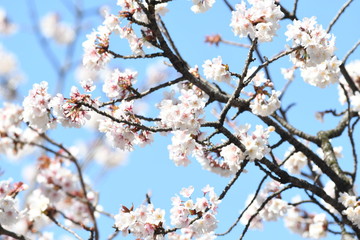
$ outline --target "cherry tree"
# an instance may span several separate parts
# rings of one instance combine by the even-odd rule
[[[351,32],[345,36],[352,44],[339,47],[333,29],[337,27],[346,28],[341,21],[356,5],[356,1],[348,0],[335,10],[329,23],[321,24],[315,16],[306,15],[306,8],[311,8],[313,4],[300,1],[249,0],[245,1],[211,0],[174,1],[168,0],[117,0],[103,6],[87,5],[81,1],[59,1],[72,17],[72,22],[63,17],[64,12],[48,11],[48,6],[42,6],[40,14],[38,2],[29,0],[26,6],[31,21],[24,26],[14,20],[17,14],[0,7],[0,33],[3,39],[14,39],[26,29],[34,39],[25,47],[38,49],[39,56],[33,56],[32,65],[42,55],[55,73],[53,77],[43,76],[39,79],[27,79],[30,85],[25,84],[26,72],[21,69],[21,52],[10,52],[4,43],[0,45],[0,91],[3,102],[0,111],[0,152],[4,161],[16,163],[24,168],[24,177],[15,174],[6,179],[10,163],[4,164],[0,186],[0,234],[3,239],[56,239],[65,234],[64,239],[188,239],[245,238],[252,230],[265,229],[268,222],[284,222],[284,230],[305,238],[318,239],[332,236],[346,240],[360,238],[360,202],[357,195],[357,145],[360,104],[360,61],[355,58],[360,42]],[[193,165],[198,165],[221,183],[214,187],[211,181],[199,188],[196,182],[177,189],[170,183],[165,190],[173,192],[165,207],[157,203],[155,193],[143,192],[141,204],[131,204],[102,200],[102,189],[98,188],[94,168],[102,175],[116,175],[124,161],[137,161],[133,154],[143,149],[164,152],[172,165],[185,171]],[[167,21],[180,5],[186,6],[188,15],[196,16],[197,25],[207,26],[206,15],[220,8],[216,21],[224,22],[227,28],[216,34],[209,32],[201,42],[211,57],[198,62],[191,59],[201,50],[194,48],[182,51],[176,33],[186,31],[185,16],[169,25]],[[251,193],[242,193],[244,202],[232,202],[231,211],[237,214],[232,218],[220,213],[227,203],[244,184],[251,188]],[[303,124],[306,115],[296,104],[317,101],[321,107]],[[190,43],[197,32],[191,31],[183,38]],[[134,171],[134,176],[145,183],[149,179]],[[105,188],[120,192],[115,181]],[[295,90],[301,97],[292,102],[290,94]],[[336,100],[337,106],[327,104],[327,97]],[[81,143],[71,142],[73,136],[79,136]],[[306,101],[314,90],[316,98]],[[155,145],[157,141],[164,141],[168,144]],[[119,176],[119,182],[129,181]],[[249,182],[247,176],[256,176]],[[158,172],[168,171],[165,167]]]

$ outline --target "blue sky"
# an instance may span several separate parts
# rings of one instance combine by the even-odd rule
[[[121,205],[139,205],[144,201],[146,192],[152,191],[152,200],[155,206],[169,210],[171,206],[170,198],[179,192],[181,188],[191,185],[195,186],[195,196],[207,183],[214,187],[219,194],[230,180],[202,170],[195,160],[188,168],[176,167],[168,157],[167,146],[170,142],[168,138],[157,135],[153,144],[142,149],[137,147],[126,165],[113,170],[94,183],[95,189],[101,193],[100,200],[106,210],[114,214],[118,212]],[[217,47],[204,43],[205,36],[219,33],[224,39],[248,44],[247,39],[240,39],[233,34],[229,26],[231,14],[223,2],[218,0],[212,9],[203,14],[193,14],[190,10],[191,0],[180,0],[169,3],[170,12],[163,18],[179,50],[190,65],[202,65],[204,61],[221,55],[225,63],[229,64],[231,71],[241,72],[248,50],[231,46],[221,45]],[[22,70],[26,75],[26,81],[21,87],[20,91],[24,97],[34,82],[49,81],[51,90],[55,89],[54,82],[57,78],[55,73],[42,51],[32,31],[32,26],[26,1],[15,1],[5,0],[0,3],[0,7],[6,9],[11,20],[19,24],[19,30],[15,35],[8,37],[0,37],[0,41],[7,50],[16,54]],[[284,98],[283,104],[298,103],[289,113],[290,123],[313,134],[320,130],[335,126],[337,120],[327,115],[324,124],[314,119],[314,112],[321,110],[336,109],[340,111],[345,108],[339,105],[336,85],[323,89],[319,89],[304,83],[297,72],[297,77]],[[262,177],[252,165],[248,173],[243,175],[230,191],[228,196],[219,207],[219,232],[223,232],[237,217],[248,194],[254,192],[257,183]],[[355,1],[331,31],[336,35],[337,56],[341,59],[345,54],[360,37],[358,26],[360,19],[358,12],[360,5],[359,1]],[[325,28],[345,1],[307,0],[299,0],[298,18],[317,16],[318,21]],[[272,239],[301,239],[296,235],[292,234],[280,223],[266,223],[263,231],[249,231],[246,239],[261,239],[266,237]],[[40,17],[50,11],[57,11],[65,22],[71,23],[75,20],[66,7],[66,0],[47,3],[35,1]],[[260,46],[263,55],[270,57],[283,50],[286,38],[283,34],[290,21],[286,19],[273,43],[266,43]],[[69,146],[79,140],[93,136],[78,129],[63,129],[54,135],[60,141]],[[75,55],[77,60],[81,61],[82,51],[81,43],[85,40],[85,35],[102,22],[101,18],[91,15],[85,22],[85,27],[76,45]],[[152,61],[136,61],[114,60],[110,65],[114,67],[131,68],[139,70],[139,81],[145,78],[145,69]],[[20,170],[23,165],[31,163],[32,158],[14,164],[7,161],[2,157],[0,167],[5,171],[5,176],[11,176],[16,180],[21,177]],[[279,67],[291,67],[288,57],[269,67],[276,86],[280,91],[285,82],[280,73]],[[111,227],[113,223],[105,218],[102,223],[102,236],[106,236],[112,232]],[[68,94],[70,87],[75,83],[73,70],[66,78],[64,94]],[[59,59],[63,58],[64,47],[51,43],[49,44]],[[95,165],[89,168],[89,178],[94,181],[100,172],[99,166]],[[222,239],[236,239],[241,233],[243,226],[239,226],[230,234]],[[99,1],[82,1],[87,9],[92,9]],[[259,121],[245,117],[238,121],[243,124],[250,120],[254,126]],[[113,13],[118,11],[113,1],[102,1],[110,5]],[[123,43],[113,47],[121,52],[128,47]],[[351,60],[359,58],[359,50],[352,55]],[[292,6],[292,1],[283,1],[285,6]],[[335,145],[344,144],[343,139],[336,140]],[[350,152],[345,149],[344,156],[350,158]],[[279,158],[283,157],[284,147],[279,152]],[[230,0],[233,5],[240,1]]]

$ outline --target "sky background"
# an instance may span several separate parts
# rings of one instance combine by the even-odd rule
[[[195,160],[189,167],[176,167],[168,156],[167,146],[170,142],[170,138],[156,135],[155,140],[151,145],[144,148],[137,147],[131,154],[126,164],[109,171],[102,175],[103,168],[96,164],[89,166],[86,172],[96,191],[100,192],[100,202],[109,213],[117,214],[121,205],[130,206],[132,203],[136,207],[143,203],[147,192],[152,191],[152,201],[156,208],[163,208],[167,210],[166,216],[169,225],[170,199],[184,187],[193,185],[195,189],[194,196],[199,197],[201,188],[208,184],[214,187],[218,195],[230,180],[203,170]],[[222,1],[218,0],[212,9],[202,14],[195,14],[190,11],[191,1],[185,0],[179,0],[169,3],[169,13],[163,18],[181,54],[191,66],[202,65],[204,61],[221,55],[224,62],[228,64],[232,72],[241,72],[247,53],[246,49],[221,44],[217,47],[204,43],[205,35],[220,34],[226,40],[249,44],[246,38],[240,39],[233,34],[230,27],[231,12]],[[11,36],[0,36],[0,41],[6,50],[15,53],[26,79],[19,89],[20,93],[19,104],[34,82],[49,81],[50,94],[55,92],[57,75],[43,51],[33,31],[33,20],[30,16],[28,3],[35,4],[40,18],[49,12],[56,12],[60,14],[63,21],[71,25],[75,25],[71,7],[72,0],[55,0],[50,3],[38,0],[18,1],[4,0],[0,2],[0,7],[6,10],[10,19],[19,25],[17,33]],[[339,104],[336,84],[323,90],[309,85],[300,78],[300,74],[296,71],[296,79],[291,85],[282,102],[285,106],[295,102],[296,106],[289,112],[289,121],[295,126],[309,133],[314,134],[321,129],[328,129],[335,126],[337,119],[326,115],[324,124],[314,119],[315,112],[331,109],[335,109],[339,112],[345,108]],[[230,191],[220,206],[218,217],[220,221],[217,232],[224,232],[235,220],[243,208],[248,194],[253,193],[262,177],[254,166],[248,166],[248,174],[243,174]],[[340,60],[360,37],[358,27],[360,23],[360,1],[355,0],[333,28],[332,32],[336,37],[337,55]],[[318,0],[314,1],[300,0],[297,15],[299,19],[306,17],[317,16],[318,22],[326,28],[345,1],[341,0]],[[83,23],[83,28],[75,45],[74,53],[75,61],[81,62],[82,52],[81,45],[87,35],[103,21],[96,13],[97,1],[82,1],[86,14]],[[297,235],[293,234],[283,226],[282,220],[276,223],[265,223],[263,231],[249,231],[246,239],[261,239],[266,238],[275,239],[302,239]],[[22,168],[31,165],[36,157],[28,158],[15,162],[1,156],[0,168],[5,171],[4,179],[11,177],[17,181],[23,179]],[[77,129],[61,129],[52,134],[55,139],[69,146],[93,137],[95,133]],[[286,40],[284,33],[290,20],[282,21],[282,26],[273,42],[260,45],[260,49],[263,55],[269,57],[274,56],[285,48]],[[138,84],[146,80],[146,69],[154,60],[123,60],[115,59],[110,63],[110,67],[129,68],[139,71]],[[269,66],[277,90],[281,90],[286,82],[280,74],[280,67],[292,67],[288,57]],[[112,221],[102,217],[100,230],[103,238],[113,232]],[[49,45],[59,60],[63,61],[66,48],[49,40]],[[72,85],[77,85],[73,68],[64,81],[64,94],[67,95]],[[111,45],[111,49],[121,54],[130,53],[126,42],[116,39],[117,44]],[[221,239],[238,239],[244,227],[239,225],[228,235]],[[254,126],[260,122],[255,119],[245,115],[238,120],[239,124],[250,122]],[[115,1],[102,1],[102,4],[109,5],[112,13],[117,13],[120,9],[116,7]],[[344,166],[351,163],[351,154],[349,149],[344,149]],[[334,139],[334,146],[346,144],[343,139]],[[284,195],[289,199],[299,193],[293,190]],[[291,9],[293,2],[287,0],[280,2]],[[349,61],[359,58],[359,50],[350,57]],[[153,109],[153,105],[160,96],[154,99],[149,99],[148,104]],[[285,148],[279,148],[278,157],[283,158]],[[240,1],[228,0],[233,6]],[[321,210],[308,206],[310,210],[318,212]],[[340,239],[337,237],[329,237],[326,239]],[[156,112],[150,112],[150,115],[156,116]],[[59,231],[60,236],[65,232]]]

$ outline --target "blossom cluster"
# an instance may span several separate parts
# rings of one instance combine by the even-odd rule
[[[303,167],[306,166],[306,165],[308,161],[307,157],[301,152],[295,152],[293,146],[292,148],[288,150],[285,154],[285,157],[286,159],[283,167],[289,171],[289,173],[296,174],[300,174]]]
[[[0,80],[1,78],[0,85],[0,94],[2,98],[7,99],[13,99],[16,97],[19,84],[22,82],[23,78],[21,71],[20,71],[18,66],[18,62],[14,54],[13,54],[5,49],[1,43],[0,45]],[[1,8],[0,10],[0,16],[1,14]],[[1,28],[1,22],[0,27]],[[0,32],[1,34],[1,29]]]
[[[317,24],[315,16],[310,18],[305,18],[301,21],[302,20],[294,20],[293,23],[287,26],[287,30],[285,34],[288,38],[287,41],[292,40],[293,44],[293,47],[301,46],[300,50],[296,50],[291,56],[291,59],[294,64],[299,67],[311,67],[330,59],[333,55],[335,50],[335,37],[329,34],[323,29],[321,25]]]
[[[195,188],[192,187],[184,188],[180,191],[180,195],[187,200],[182,200],[179,195],[172,198],[172,204],[173,206],[170,211],[171,224],[177,228],[181,229],[181,234],[174,232],[169,232],[168,235],[169,239],[195,239],[199,239],[204,235],[208,236],[209,234],[214,235],[214,231],[217,226],[217,221],[215,217],[217,207],[220,202],[212,187],[208,185],[202,189],[203,197],[197,198],[195,202],[191,197]],[[138,238],[145,239],[164,239],[165,227],[165,210],[158,208],[154,208],[153,204],[149,204],[145,205],[142,205],[135,209],[133,206],[130,208],[123,206],[120,210],[119,214],[115,215],[115,223],[114,225],[116,229],[126,235],[130,233]]]
[[[276,34],[276,31],[280,28],[279,21],[285,15],[281,12],[280,7],[276,5],[274,0],[247,0],[252,6],[249,8],[246,7],[246,3],[243,1],[239,4],[235,5],[236,10],[232,12],[232,17],[230,25],[235,35],[241,37],[245,37],[249,35],[252,38],[257,38],[261,42],[270,42]]]
[[[134,210],[132,206],[130,209],[124,206],[122,208],[119,213],[114,217],[115,221],[114,225],[117,230],[123,232],[124,236],[130,233],[138,239],[150,240],[151,239],[164,239],[162,235],[154,235],[158,229],[162,229],[165,222],[165,210],[158,208],[156,210],[152,204],[147,205],[142,205]]]
[[[81,104],[87,104],[91,106],[96,107],[98,104],[97,100],[93,100],[89,94],[81,94],[74,85],[71,89],[70,98],[66,98],[60,93],[53,97],[48,93],[48,83],[44,81],[39,84],[34,84],[32,89],[29,91],[29,95],[24,99],[23,104],[24,109],[23,114],[23,121],[29,123],[29,126],[35,128],[38,132],[43,132],[55,126],[57,122],[61,123],[65,127],[82,127],[90,117],[88,113],[89,110]],[[54,118],[50,116],[52,112]]]
[[[83,42],[82,46],[84,51],[83,60],[83,65],[88,68],[98,70],[102,68],[111,60],[113,56],[109,52],[108,54],[109,40],[110,34],[118,29],[117,25],[113,24],[113,23],[118,21],[116,17],[110,14],[105,21],[106,25],[102,25],[98,27],[98,29],[87,35],[86,34],[87,40]],[[107,21],[107,19],[111,19],[113,21]]]
[[[32,89],[30,90],[28,95],[23,101],[24,112],[23,113],[23,120],[29,123],[29,126],[34,128],[41,132],[43,132],[50,128],[51,121],[50,120],[50,115],[49,104],[52,96],[48,92],[48,83],[44,81],[39,84],[34,84]]]
[[[215,0],[192,0],[193,4],[193,7],[192,5],[191,10],[195,13],[202,13],[207,11],[212,7],[215,2]]]
[[[26,185],[21,182],[11,184],[12,180],[10,179],[6,180],[0,181],[0,224],[6,226],[10,226],[16,223],[21,218],[25,215],[25,211],[20,211],[18,208],[18,202],[17,198],[15,198],[18,193],[26,189],[28,185]]]
[[[133,0],[118,0],[116,4],[122,8],[120,12],[119,16],[105,12],[105,18],[102,25],[98,26],[98,28],[86,36],[87,40],[83,42],[84,55],[83,56],[83,65],[89,68],[93,68],[98,70],[104,67],[114,57],[109,51],[109,47],[110,35],[113,33],[120,36],[120,38],[127,39],[131,50],[135,56],[141,56],[146,55],[143,49],[143,45],[148,47],[152,46],[151,42],[154,38],[152,31],[149,29],[144,27],[141,29],[142,37],[138,37],[132,26],[132,20],[145,24],[149,22],[146,15],[137,1]],[[154,11],[159,14],[164,14],[167,12],[166,3],[157,4]],[[123,26],[119,26],[124,18],[130,20],[129,24]],[[145,8],[148,5],[144,4]]]
[[[292,207],[288,209],[287,214],[284,218],[285,226],[293,232],[298,234],[305,238],[319,239],[327,236],[327,232],[328,222],[324,213],[314,214],[310,214],[301,210],[296,207]]]
[[[256,125],[255,128],[255,132],[254,130],[251,134],[247,133],[251,126],[252,125],[248,124],[247,125],[239,127],[236,134],[237,138],[244,144],[245,148],[246,149],[244,153],[250,161],[254,161],[258,159],[262,159],[264,156],[270,152],[270,149],[268,145],[268,140],[270,132],[274,132],[274,127],[271,126],[266,129],[261,125]]]
[[[108,118],[100,119],[99,122],[99,131],[106,133],[107,138],[113,146],[122,150],[131,151],[133,150],[134,145],[138,145],[143,146],[152,142],[153,137],[150,131],[138,128],[141,122],[135,115],[133,107],[133,101],[124,101],[118,106],[114,107],[107,113],[112,119]]]
[[[17,214],[13,213],[12,216],[16,217],[16,221],[12,222],[8,229],[26,237],[26,239],[53,239],[52,235],[41,231],[52,223],[51,218],[57,218],[61,215],[64,219],[64,224],[69,228],[79,227],[80,221],[84,226],[90,224],[92,220],[87,202],[95,207],[97,203],[96,195],[86,185],[87,193],[86,197],[83,190],[80,185],[79,177],[70,170],[68,164],[67,160],[59,157],[53,158],[47,156],[43,156],[39,158],[37,171],[34,174],[36,184],[36,188],[27,195],[25,204],[26,208],[21,213],[17,211]],[[24,189],[25,185],[19,183],[13,186],[10,192],[7,190],[10,182],[2,181],[0,185],[0,189],[2,194],[10,196],[14,199],[16,195],[19,191]],[[5,220],[10,222],[11,217],[9,213]],[[3,222],[0,224],[8,225]]]
[[[317,24],[315,16],[311,18],[304,18],[302,21],[298,20],[294,20],[293,23],[287,26],[287,30],[285,34],[288,38],[287,41],[292,40],[293,44],[292,48],[298,48],[291,55],[291,61],[298,67],[300,67],[301,75],[306,82],[314,86],[322,88],[334,83],[338,82],[340,75],[339,67],[341,63],[334,55],[335,47],[335,37],[329,34],[323,29],[321,25]]]
[[[204,74],[207,80],[208,79],[214,79],[215,81],[222,82],[230,83],[231,78],[231,74],[230,74],[228,65],[222,63],[222,59],[220,55],[216,58],[211,59],[213,60],[206,60],[204,64],[202,66],[204,70]]]
[[[178,228],[182,228],[182,236],[189,238],[199,239],[205,234],[214,234],[214,231],[217,227],[217,221],[216,217],[218,205],[219,205],[220,201],[213,188],[208,185],[202,189],[203,197],[192,199],[194,188],[191,186],[187,188],[183,188],[179,194],[186,199],[182,200],[180,196],[176,196],[172,198],[172,207],[170,211],[171,215],[170,217],[171,221],[171,224]],[[169,236],[170,239],[179,239],[178,233],[174,233]]]
[[[360,227],[360,217],[359,213],[360,211],[359,200],[358,202],[356,196],[350,195],[347,193],[340,193],[339,199],[338,199],[346,208],[342,213],[346,215],[350,221],[351,221],[356,225],[359,227]]]
[[[74,29],[65,23],[61,22],[60,20],[60,16],[56,13],[52,12],[53,13],[49,13],[42,18],[41,21],[40,25],[42,34],[47,38],[53,39],[56,43],[65,45],[73,42],[75,38],[75,33]]]
[[[132,71],[126,68],[124,72],[122,72],[118,69],[114,69],[112,73],[106,78],[103,87],[103,92],[110,98],[119,98],[123,99],[131,93],[131,89],[132,85],[136,82],[137,72]]]
[[[242,162],[245,158],[250,161],[254,161],[262,158],[271,151],[268,145],[268,140],[270,132],[274,131],[274,128],[272,127],[265,129],[260,125],[256,125],[256,130],[249,134],[249,130],[251,126],[248,124],[246,125],[237,127],[235,130],[235,135],[245,147],[244,153],[240,148],[235,145],[231,143],[228,145],[222,147],[219,154],[223,159],[223,161],[219,161],[219,157],[214,157],[203,147],[197,143],[193,140],[190,145],[193,149],[192,154],[202,166],[205,169],[218,174],[222,176],[230,176],[236,173],[240,168]]]
[[[179,130],[186,131],[191,134],[192,133],[196,133],[199,129],[203,120],[204,109],[206,102],[208,98],[207,95],[195,86],[188,85],[179,85],[180,89],[180,95],[176,100],[175,96],[175,92],[168,94],[157,106],[160,110],[159,116],[161,120],[161,126],[166,128],[170,128],[174,130]]]
[[[0,108],[0,153],[6,155],[11,158],[18,158],[26,154],[31,153],[34,147],[27,144],[22,143],[40,143],[40,141],[38,133],[29,128],[23,129],[21,125],[22,121],[23,108],[19,105],[8,103],[4,103],[3,108]]]
[[[282,200],[280,195],[274,198],[272,198],[264,205],[261,210],[261,207],[265,201],[271,194],[276,192],[280,190],[283,186],[278,182],[272,181],[267,184],[265,188],[263,189],[254,197],[254,195],[249,195],[245,205],[250,205],[247,209],[240,220],[242,224],[247,225],[251,218],[250,228],[254,228],[261,229],[263,226],[263,221],[277,221],[279,218],[284,216],[287,212],[289,207],[286,201]]]
[[[301,75],[305,82],[309,83],[309,84],[317,87],[324,88],[330,84],[333,84],[338,82],[339,81],[340,73],[340,69],[339,67],[341,63],[342,62],[335,57],[332,57],[331,59],[323,61],[323,62],[313,67],[311,67],[301,68]]]
[[[51,158],[47,156],[41,156],[38,161],[38,172],[36,175],[36,181],[38,185],[37,189],[31,193],[27,201],[27,205],[29,210],[28,215],[29,220],[34,223],[37,227],[39,229],[47,225],[50,220],[43,214],[47,214],[53,217],[55,217],[59,211],[64,217],[64,223],[70,227],[78,227],[76,223],[80,222],[85,225],[91,224],[92,220],[87,203],[88,202],[96,208],[97,200],[96,194],[87,186],[86,187],[87,195],[84,195],[84,191],[81,186],[79,176],[73,173],[69,168],[69,162],[61,157]]]
[[[269,80],[265,78],[265,72],[261,71],[257,73],[251,80],[254,86],[255,91],[255,95],[250,103],[250,107],[252,112],[257,115],[262,116],[268,116],[275,112],[276,110],[280,108],[281,104],[279,97],[281,93],[280,91],[271,90],[271,93],[267,88],[273,89],[273,83]],[[247,79],[251,76],[256,69],[254,67],[248,70]]]
[[[177,166],[186,166],[191,162],[189,158],[189,156],[193,154],[198,148],[202,149],[201,145],[196,142],[194,138],[191,135],[184,131],[173,131],[172,144],[168,145],[169,157],[174,163]]]
[[[121,7],[122,11],[122,14],[125,15],[125,14],[139,22],[148,23],[148,20],[146,15],[137,1],[133,0],[118,0],[117,3],[117,5]]]

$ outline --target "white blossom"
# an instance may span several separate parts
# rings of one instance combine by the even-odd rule
[[[75,38],[75,33],[74,29],[65,23],[61,22],[60,21],[60,16],[54,12],[50,13],[49,13],[42,18],[40,24],[40,28],[42,32],[45,37],[54,39],[57,43],[62,44],[69,44],[73,42]]]
[[[47,93],[48,87],[48,83],[44,81],[39,84],[34,84],[33,89],[29,91],[29,95],[24,99],[23,104],[24,109],[23,114],[23,118],[25,122],[28,122],[31,127],[33,127],[42,132],[46,131],[50,126],[50,118],[49,114],[50,112],[49,108],[49,103],[51,99],[51,95]]]
[[[207,79],[213,79],[216,81],[229,83],[231,79],[231,75],[228,68],[228,65],[222,63],[222,59],[221,56],[216,57],[218,58],[214,58],[210,61],[211,60],[206,60],[204,64],[202,66],[204,70],[204,74]]]
[[[255,96],[254,100],[250,102],[250,107],[253,113],[260,116],[268,116],[275,112],[276,110],[280,108],[281,104],[281,103],[278,97],[281,95],[280,91],[278,91],[272,90],[270,97],[267,97],[267,95],[263,93],[259,93]]]
[[[293,23],[288,25],[287,30],[285,34],[288,37],[287,41],[292,40],[294,48],[300,46],[302,47],[291,54],[291,59],[295,66],[300,67],[314,67],[318,64],[320,64],[326,60],[330,60],[334,53],[335,49],[335,37],[327,33],[322,27],[316,23],[316,17],[310,18],[305,18],[301,21],[299,20],[294,20]]]
[[[193,4],[193,7],[192,5],[191,10],[195,13],[202,13],[207,11],[212,7],[215,2],[215,0],[192,0]]]
[[[280,11],[280,7],[276,5],[274,0],[247,0],[252,6],[248,9],[244,1],[239,4],[235,4],[235,11],[232,12],[232,17],[231,21],[230,26],[235,35],[241,37],[245,37],[249,35],[252,38],[257,38],[261,42],[267,42],[272,41],[273,37],[276,35],[276,31],[280,28],[279,20],[283,18],[284,14]]]

